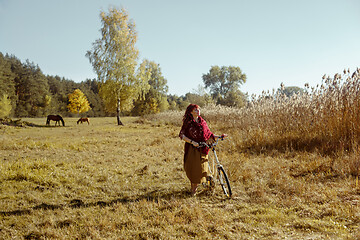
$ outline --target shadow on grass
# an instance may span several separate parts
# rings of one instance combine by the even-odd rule
[[[75,208],[85,208],[97,206],[104,207],[111,206],[118,203],[127,203],[138,202],[144,200],[153,202],[157,202],[160,200],[184,199],[191,197],[189,191],[184,189],[184,190],[175,191],[171,192],[164,192],[156,190],[146,193],[142,195],[130,197],[126,196],[119,198],[107,201],[99,201],[86,203],[80,199],[75,199],[71,200],[68,204],[57,204],[57,205],[42,203],[38,205],[28,209],[8,211],[0,211],[0,216],[17,216],[22,215],[31,214],[32,211],[37,210],[51,210],[62,209],[66,207]]]
[[[41,125],[26,121],[23,121],[20,119],[15,120],[8,118],[1,119],[0,117],[0,125],[3,125],[17,127],[31,127],[48,128],[61,127],[65,127],[66,126],[45,125]]]
[[[20,120],[22,119],[13,120],[9,118],[4,118],[6,119],[0,119],[0,125],[3,125],[17,127],[48,127],[50,126],[35,124],[30,122],[24,121]]]

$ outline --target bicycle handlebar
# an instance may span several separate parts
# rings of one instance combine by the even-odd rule
[[[221,136],[216,140],[217,141],[211,144],[210,145],[205,142],[199,142],[199,147],[208,147],[210,149],[218,144],[219,139],[224,140],[225,136],[221,135],[223,136]]]

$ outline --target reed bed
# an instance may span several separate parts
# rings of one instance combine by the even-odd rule
[[[354,161],[343,160],[350,166],[343,166],[345,171],[354,175],[359,175],[359,164],[357,159],[360,151],[359,145],[360,141],[360,68],[351,74],[349,70],[344,70],[343,74],[336,74],[332,77],[324,75],[322,85],[310,88],[306,83],[304,92],[288,97],[280,91],[266,92],[259,96],[253,95],[246,107],[239,108],[211,105],[202,108],[202,114],[206,120],[218,130],[231,133],[234,148],[238,151],[258,154],[263,153],[279,152],[283,153],[293,151],[304,152],[317,152],[319,155],[337,157],[345,155],[353,157]],[[146,117],[148,121],[154,121],[177,126],[181,125],[182,112],[172,111]]]

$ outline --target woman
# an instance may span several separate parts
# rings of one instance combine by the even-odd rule
[[[206,177],[208,177],[208,154],[209,150],[207,147],[203,147],[199,148],[199,142],[205,142],[209,144],[213,143],[217,138],[222,137],[226,137],[225,133],[221,136],[215,136],[210,130],[206,122],[200,115],[200,107],[194,104],[190,104],[187,108],[184,115],[183,120],[183,124],[179,134],[180,138],[185,141],[184,166],[185,172],[191,183],[191,194],[195,196],[198,185],[199,184],[206,181]]]

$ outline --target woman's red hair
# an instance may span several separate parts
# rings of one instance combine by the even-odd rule
[[[198,105],[194,104],[189,104],[187,108],[183,117],[183,123],[187,123],[192,120],[193,120],[193,117],[191,113],[194,109],[196,109],[201,108]]]

